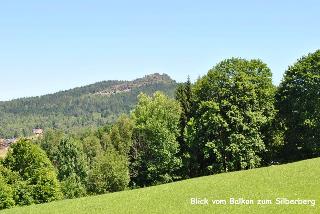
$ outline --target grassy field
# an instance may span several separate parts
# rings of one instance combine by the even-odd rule
[[[104,195],[71,200],[66,200],[45,204],[11,209],[0,212],[0,214],[7,214],[34,213],[38,214],[47,213],[74,213],[79,214],[88,213],[103,214],[126,213],[138,214],[145,213],[213,213],[272,213],[276,214],[281,213],[320,213],[320,158],[283,165],[250,170],[216,175],[187,180],[159,186]],[[316,200],[315,206],[307,205],[276,205],[276,198],[301,199],[311,199]],[[252,199],[255,204],[251,205],[230,205],[229,198],[237,198]],[[191,198],[208,198],[209,205],[191,205]],[[264,205],[258,205],[256,200],[270,200],[274,204]],[[227,205],[211,204],[212,200],[223,200],[225,198]]]

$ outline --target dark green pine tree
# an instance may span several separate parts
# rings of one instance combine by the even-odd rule
[[[180,173],[184,178],[192,177],[192,174],[190,166],[191,157],[190,154],[190,148],[187,144],[185,138],[185,129],[187,125],[187,124],[192,116],[192,85],[189,76],[188,77],[187,82],[179,84],[176,90],[175,94],[175,98],[180,104],[182,111],[180,116],[179,127],[179,135],[177,140],[178,140],[180,147],[179,155],[182,159],[182,165]]]

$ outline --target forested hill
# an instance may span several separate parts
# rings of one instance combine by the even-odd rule
[[[162,91],[168,95],[173,97],[177,83],[165,74],[153,74],[131,81],[105,81],[65,91],[55,93],[38,97],[24,98],[4,102],[0,102],[0,138],[7,138],[21,136],[27,136],[31,134],[33,128],[51,128],[69,131],[82,127],[97,126],[112,122],[120,113],[129,113],[137,101],[137,96],[141,92],[151,94],[156,91]]]

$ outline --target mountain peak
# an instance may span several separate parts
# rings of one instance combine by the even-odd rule
[[[154,74],[147,75],[142,78],[139,78],[132,81],[127,81],[114,85],[113,85],[108,88],[101,91],[95,92],[96,95],[110,96],[114,94],[124,93],[129,92],[133,89],[134,89],[149,85],[161,83],[164,84],[170,84],[175,83],[175,81],[171,79],[169,75],[165,74],[154,73]]]
[[[139,78],[134,81],[140,80],[143,79],[141,80],[148,81],[153,81],[166,82],[170,83],[175,81],[167,74],[163,73],[164,74],[156,73],[152,73],[154,74],[145,75],[143,78]]]

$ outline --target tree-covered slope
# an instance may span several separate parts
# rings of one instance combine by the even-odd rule
[[[113,121],[122,113],[127,113],[133,108],[137,101],[137,95],[141,92],[151,94],[158,90],[165,92],[168,96],[173,96],[176,86],[176,82],[167,75],[153,74],[133,81],[105,81],[82,87],[38,97],[27,98],[23,98],[5,102],[0,102],[0,138],[6,138],[18,136],[27,136],[31,134],[33,128],[50,128],[61,129],[67,131],[71,131],[80,127],[97,126]]]
[[[263,213],[319,213],[320,179],[320,158],[317,158],[294,163],[251,170],[227,173],[182,181],[164,185],[91,197],[87,197],[78,199],[59,201],[46,204],[4,210],[0,212],[2,214],[37,213],[39,214],[44,213],[48,214],[53,213],[76,213],[80,214],[89,213],[157,213]],[[276,204],[277,198],[285,198],[291,200],[316,200],[313,207],[311,203],[304,205],[296,205]],[[253,200],[255,204],[249,205],[229,205],[230,198]],[[191,205],[191,198],[208,198],[208,205]],[[271,200],[273,204],[263,205],[258,205],[256,200]],[[212,200],[224,200],[228,201],[226,205],[212,204]],[[286,203],[284,199],[278,202],[282,201]]]

